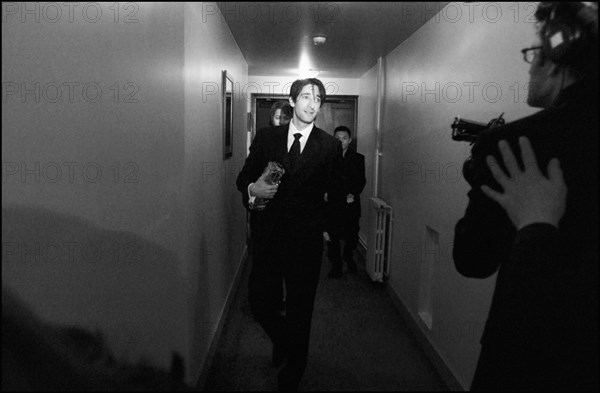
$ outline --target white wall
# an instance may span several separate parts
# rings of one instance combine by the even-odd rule
[[[395,216],[390,284],[461,384],[467,389],[470,385],[479,352],[479,340],[488,312],[495,279],[477,280],[462,277],[455,270],[452,258],[452,247],[455,223],[463,215],[467,202],[468,185],[461,176],[462,164],[469,154],[469,144],[451,141],[450,125],[456,115],[484,123],[504,111],[507,122],[535,112],[525,104],[528,65],[523,61],[519,50],[530,45],[534,36],[534,27],[530,20],[532,5],[528,3],[451,3],[385,58],[385,88],[382,130],[382,185],[381,198],[393,206]],[[433,270],[431,290],[433,324],[430,331],[418,316],[423,264],[433,259]],[[372,95],[377,72],[375,67],[360,79],[361,94]],[[426,242],[427,227],[439,234],[439,245],[430,247]],[[375,109],[374,103],[361,108],[361,119],[373,118]]]
[[[149,3],[85,3],[69,7],[61,3],[12,3],[3,7],[2,40],[2,76],[3,84],[2,129],[3,178],[2,197],[2,267],[3,285],[11,288],[44,319],[61,324],[72,324],[103,331],[113,351],[134,361],[144,356],[162,368],[169,366],[173,349],[186,358],[188,382],[193,384],[202,367],[245,248],[245,215],[233,182],[245,155],[245,105],[242,100],[235,103],[234,156],[223,163],[220,94],[203,97],[202,86],[220,82],[222,68],[229,70],[239,83],[247,81],[247,64],[220,15],[205,10],[217,4]]]
[[[375,155],[376,147],[377,99],[378,67],[375,66],[361,77],[359,83],[358,129],[359,129],[357,145],[359,146],[359,152],[365,156],[365,166],[366,184],[362,194],[361,203],[361,222],[359,235],[362,240],[368,242],[368,233],[371,216],[371,212],[370,197],[375,194]]]
[[[235,186],[237,175],[243,166],[246,156],[246,104],[239,87],[246,85],[248,66],[230,31],[214,3],[185,3],[185,130],[186,184],[187,256],[191,263],[189,267],[191,298],[190,304],[192,344],[190,350],[192,370],[197,378],[206,359],[206,355],[217,328],[236,273],[240,265],[245,246],[246,215],[240,195]],[[235,86],[234,115],[233,156],[223,161],[223,139],[221,111],[221,70],[226,70],[233,78]]]
[[[8,16],[2,27],[3,88],[19,87],[20,92],[3,96],[2,124],[3,184],[2,191],[3,285],[7,284],[43,317],[57,323],[81,325],[102,330],[117,353],[123,353],[134,359],[146,355],[163,366],[169,365],[171,349],[184,354],[187,349],[185,297],[182,288],[185,266],[180,254],[183,244],[177,234],[184,229],[181,191],[184,163],[183,74],[183,7],[158,3],[141,5],[130,23],[126,23],[123,9],[116,22],[108,4],[98,3],[89,8],[77,7],[70,22],[66,6],[61,17],[52,24],[43,17],[56,18],[49,8],[45,11],[38,2],[26,5],[33,12]]]

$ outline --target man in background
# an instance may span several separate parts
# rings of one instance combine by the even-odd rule
[[[328,195],[328,212],[329,216],[328,231],[329,238],[328,247],[328,257],[332,265],[328,278],[340,278],[343,274],[343,265],[342,260],[346,262],[349,272],[357,272],[357,267],[353,255],[358,243],[359,221],[361,214],[360,194],[366,185],[365,170],[365,160],[363,155],[349,148],[352,138],[350,129],[345,126],[338,126],[334,132],[334,137],[340,141],[342,146],[342,181],[343,193],[336,198]],[[340,250],[340,238],[345,240],[343,255]]]

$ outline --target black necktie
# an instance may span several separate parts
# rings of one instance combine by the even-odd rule
[[[292,170],[293,172],[296,168],[300,157],[300,139],[303,135],[301,133],[297,133],[293,135],[295,139],[293,143],[289,152],[290,164]]]

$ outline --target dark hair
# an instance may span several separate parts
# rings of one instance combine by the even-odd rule
[[[287,115],[291,116],[292,112],[291,107],[287,101],[279,100],[281,101],[277,101],[271,106],[270,111],[270,119],[272,119],[278,109],[281,109],[281,112]]]
[[[596,80],[598,75],[598,55],[597,44],[598,12],[597,3],[585,4],[581,2],[541,2],[538,6],[535,16],[541,28],[539,33],[543,48],[542,50],[543,58],[551,60],[555,64],[568,68],[576,79],[590,78]],[[558,42],[552,42],[556,38]]]
[[[334,135],[338,132],[345,132],[350,136],[348,137],[352,138],[352,134],[349,128],[345,126],[337,126],[334,131]]]
[[[293,109],[289,103],[290,102],[285,102],[282,108],[281,109],[281,113],[285,115],[290,119],[293,117]]]
[[[326,92],[325,88],[323,84],[319,79],[313,78],[309,78],[305,79],[300,79],[295,81],[292,85],[290,89],[290,97],[295,103],[298,97],[298,96],[302,90],[306,85],[314,85],[318,87],[321,98],[321,103],[324,103],[326,98]]]
[[[271,107],[270,112],[269,123],[272,127],[273,125],[273,119],[277,110],[280,108],[281,112],[280,116],[284,116],[287,117],[288,122],[292,119],[293,115],[293,111],[291,106],[290,106],[289,102],[281,100],[282,101],[276,101]]]

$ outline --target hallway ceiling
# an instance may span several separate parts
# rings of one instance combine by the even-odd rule
[[[426,3],[422,2],[254,2],[217,2],[221,12],[249,66],[249,76],[297,76],[302,52],[310,59],[308,69],[320,71],[318,77],[358,78],[375,65],[379,56],[383,57],[405,40],[444,7],[448,2]],[[325,35],[327,39],[325,45],[315,46],[312,40],[313,35]]]

